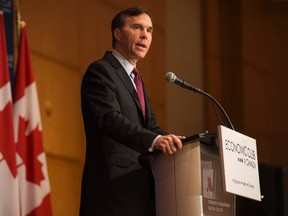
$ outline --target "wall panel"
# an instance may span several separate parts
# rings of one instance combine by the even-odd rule
[[[285,27],[288,23],[288,5],[287,1],[254,0],[252,1],[235,1],[231,2],[215,1],[204,1],[202,5],[203,15],[205,21],[203,26],[204,34],[204,64],[205,66],[204,75],[207,79],[205,84],[207,89],[211,92],[216,92],[220,102],[228,112],[234,125],[238,131],[253,137],[257,140],[259,156],[260,162],[288,167],[288,161],[286,156],[287,148],[286,141],[282,139],[288,128],[288,113],[287,115],[288,103],[286,99],[286,89],[288,65],[287,59],[288,45],[287,39],[288,35],[288,31]],[[213,118],[214,113],[209,113],[206,124],[210,127],[216,122]]]
[[[243,64],[245,67],[243,71],[243,76],[245,80],[244,97],[246,98],[244,106],[245,114],[245,129],[250,132],[259,139],[259,149],[261,153],[260,158],[265,162],[284,166],[288,168],[288,161],[286,155],[288,149],[287,145],[283,139],[283,135],[288,131],[288,103],[285,99],[287,90],[286,84],[288,80],[288,64],[287,60],[288,52],[288,29],[284,27],[288,24],[288,3],[279,1],[256,1],[243,2],[243,25]]]
[[[38,55],[33,55],[35,75],[35,78],[37,82],[41,115],[43,123],[43,136],[47,151],[54,154],[72,157],[81,161],[84,155],[84,132],[81,115],[80,105],[80,91],[79,93],[81,77],[80,74],[76,71],[64,65],[60,64]]]
[[[79,163],[79,161],[68,158],[60,157],[47,153],[48,170],[50,179],[53,214],[55,216],[68,216],[79,215],[79,202],[81,182],[82,163]]]

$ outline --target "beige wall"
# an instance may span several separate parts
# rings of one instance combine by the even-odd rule
[[[244,17],[242,17],[243,41],[243,79],[244,85],[243,97],[245,101],[243,108],[244,114],[244,124],[245,130],[257,138],[259,143],[260,159],[265,162],[288,167],[288,162],[287,158],[288,146],[285,137],[288,133],[288,102],[287,98],[288,64],[288,28],[284,28],[288,25],[288,2],[274,1],[254,1],[250,2],[244,2],[242,5]]]
[[[226,109],[235,125],[236,130],[253,137],[257,140],[259,161],[263,163],[278,165],[288,167],[288,162],[286,154],[288,150],[288,146],[285,140],[288,128],[288,104],[287,97],[288,63],[287,59],[288,53],[288,28],[283,27],[288,25],[288,5],[287,1],[259,0],[247,1],[235,0],[224,4],[223,1],[204,1],[202,7],[203,12],[204,66],[205,86],[211,94],[216,96]],[[212,110],[206,106],[207,114],[206,120],[207,128],[213,128],[218,123]]]
[[[20,2],[22,19],[26,21],[35,77],[37,83],[43,124],[43,135],[50,177],[53,211],[55,216],[69,216],[78,215],[79,207],[81,177],[85,151],[85,140],[80,107],[80,90],[81,78],[89,63],[103,56],[106,50],[111,50],[111,41],[110,24],[115,13],[128,6],[134,6],[135,1],[91,0],[64,0],[60,1],[26,0]],[[163,76],[165,65],[165,33],[164,23],[165,19],[164,1],[151,1],[140,2],[140,6],[145,6],[151,9],[155,30],[152,47],[146,59],[139,63],[139,67],[146,81],[146,87],[150,95],[150,99],[160,124],[166,127],[165,92]]]
[[[172,71],[178,77],[185,80],[199,88],[203,88],[202,65],[202,43],[201,26],[202,22],[201,11],[201,0],[167,0],[166,7],[166,39],[166,72]],[[188,136],[204,132],[204,124],[203,120],[204,112],[203,96],[187,90],[173,84],[166,83],[166,92],[167,98],[166,102],[167,114],[167,124],[169,131],[178,134]]]

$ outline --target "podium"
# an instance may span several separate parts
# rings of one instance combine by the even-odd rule
[[[224,192],[221,165],[221,161],[217,144],[217,134],[202,133],[186,138],[183,142],[183,147],[181,151],[177,151],[174,155],[168,156],[161,153],[154,153],[149,160],[150,160],[155,179],[156,213],[157,216],[203,216],[232,216],[236,215],[235,194]]]

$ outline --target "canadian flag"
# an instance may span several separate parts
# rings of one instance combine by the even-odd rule
[[[8,66],[7,52],[6,45],[6,39],[4,25],[4,15],[0,10],[0,216],[20,216],[19,197],[19,192],[17,171],[16,162],[16,152],[14,140],[13,117],[12,98],[10,80]]]
[[[21,31],[20,46],[14,85],[13,98],[14,102],[13,106],[14,110],[14,132],[17,154],[17,162],[20,193],[21,216],[51,216],[52,214],[51,208],[50,185],[48,175],[46,159],[42,139],[42,128],[37,91],[32,69],[30,51],[28,43],[26,26],[24,22],[22,24]]]

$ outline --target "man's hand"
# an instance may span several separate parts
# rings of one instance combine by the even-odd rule
[[[156,141],[153,148],[159,150],[163,152],[164,154],[169,155],[176,153],[178,149],[179,150],[182,149],[182,144],[181,139],[183,139],[186,137],[182,136],[177,136],[173,134],[171,134],[167,135],[159,136]]]

